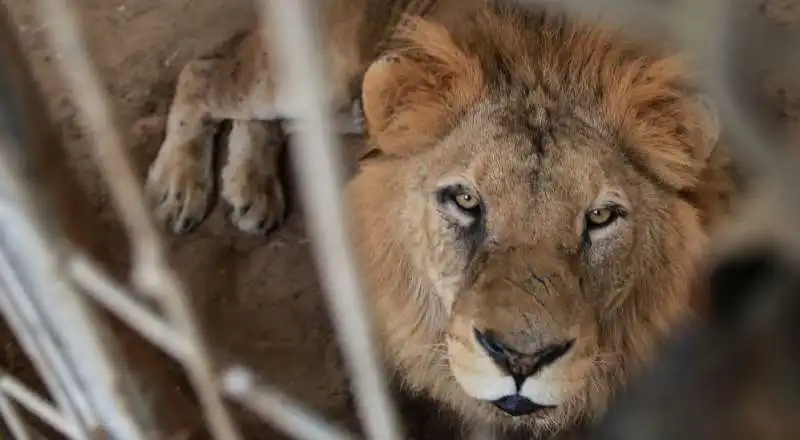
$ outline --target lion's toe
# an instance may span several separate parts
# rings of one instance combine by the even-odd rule
[[[193,231],[204,219],[207,213],[213,189],[213,179],[210,168],[196,161],[188,160],[183,160],[175,154],[171,155],[160,155],[149,171],[145,189],[156,218],[175,234],[183,234]]]

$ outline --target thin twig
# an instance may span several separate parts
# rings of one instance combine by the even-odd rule
[[[320,270],[326,296],[336,326],[338,341],[343,350],[357,398],[359,414],[368,436],[373,439],[392,440],[400,438],[400,431],[394,406],[387,392],[387,382],[379,364],[369,315],[366,310],[360,276],[357,271],[345,227],[343,208],[340,203],[343,198],[343,175],[339,144],[332,126],[329,95],[320,74],[326,71],[321,58],[309,8],[316,7],[307,1],[259,0],[263,40],[274,52],[278,85],[291,99],[296,108],[277,109],[280,115],[292,120],[297,130],[292,142],[304,153],[292,155],[294,167],[299,179],[299,187],[314,256]]]
[[[51,426],[65,435],[71,438],[76,439],[80,438],[79,433],[75,426],[50,404],[29,389],[10,375],[4,374],[0,378],[0,392],[13,399]]]
[[[71,257],[67,264],[67,269],[75,281],[91,296],[151,342],[175,358],[182,360],[188,358],[191,351],[190,345],[184,336],[173,328],[161,318],[136,301],[126,289],[106,274],[84,254],[76,254]]]
[[[85,124],[94,139],[93,152],[105,181],[108,185],[115,205],[127,230],[134,254],[134,266],[133,281],[140,292],[152,295],[160,302],[175,327],[184,335],[191,346],[182,362],[189,374],[190,380],[197,393],[209,425],[217,438],[225,440],[238,440],[240,436],[222,399],[208,352],[180,283],[168,267],[160,235],[154,226],[145,202],[140,182],[135,175],[113,116],[112,108],[78,30],[77,20],[66,0],[38,0],[40,16],[46,21],[50,42],[60,56],[58,64],[69,86]]]
[[[309,440],[354,440],[353,436],[330,424],[307,409],[298,402],[273,387],[263,384],[258,384],[253,374],[243,367],[235,367],[228,370],[223,377],[223,385],[228,394],[285,434],[293,438]]]

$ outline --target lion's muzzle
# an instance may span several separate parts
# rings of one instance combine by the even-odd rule
[[[584,385],[585,375],[592,364],[588,359],[593,356],[594,326],[591,311],[576,274],[572,273],[564,260],[543,252],[526,249],[521,251],[490,255],[475,283],[463,293],[456,305],[447,343],[451,370],[459,383],[468,395],[492,404],[500,410],[512,416],[530,415],[565,403]]]

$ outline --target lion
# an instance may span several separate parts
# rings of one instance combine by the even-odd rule
[[[359,100],[370,154],[365,155],[345,191],[350,231],[385,363],[409,394],[423,395],[456,412],[470,429],[490,429],[500,433],[520,432],[534,438],[569,438],[601,417],[619,390],[651,363],[654,352],[677,326],[694,318],[690,292],[698,261],[704,256],[710,231],[723,214],[729,191],[726,155],[717,147],[722,127],[712,104],[696,86],[681,56],[668,48],[636,40],[608,26],[542,6],[525,7],[503,1],[401,1],[329,0],[322,2],[331,109],[346,113],[354,99]],[[232,205],[232,221],[243,231],[262,234],[278,223],[284,209],[282,190],[275,175],[279,108],[287,97],[277,96],[263,47],[251,36],[227,57],[190,62],[181,74],[165,140],[148,177],[148,191],[156,202],[156,213],[176,234],[192,230],[202,218],[212,185],[210,132],[219,119],[234,118],[228,161],[222,175],[222,197]]]

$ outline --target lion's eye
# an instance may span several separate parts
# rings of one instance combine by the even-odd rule
[[[454,200],[457,205],[461,208],[465,210],[470,211],[478,207],[480,203],[480,198],[472,194],[465,192],[460,192],[453,195]]]
[[[439,211],[448,219],[463,227],[467,227],[473,225],[483,214],[484,206],[482,198],[472,189],[463,185],[458,184],[454,185],[449,185],[439,188],[436,194],[436,200],[439,206]]]
[[[586,215],[586,220],[587,228],[592,229],[602,228],[607,226],[614,222],[619,216],[619,212],[609,207],[604,207],[602,208],[597,208],[589,210]]]

